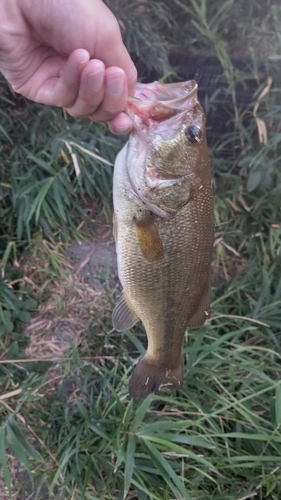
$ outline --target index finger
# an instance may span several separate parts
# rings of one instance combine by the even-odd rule
[[[121,39],[119,44],[114,44],[114,47],[110,46],[111,47],[107,50],[103,44],[102,54],[99,50],[98,45],[98,42],[95,53],[95,57],[103,61],[106,68],[113,66],[123,69],[127,77],[127,81],[128,95],[134,95],[135,91],[135,87],[137,79],[137,72],[136,68],[127,51]]]
[[[103,26],[99,26],[96,38],[95,53],[95,58],[102,60],[104,63],[106,68],[113,66],[117,66],[124,70],[127,78],[128,95],[134,95],[136,81],[137,79],[137,70],[123,42],[117,20],[110,11],[110,22],[108,22],[106,28]]]

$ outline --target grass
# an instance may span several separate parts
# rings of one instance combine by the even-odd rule
[[[66,359],[61,361],[61,372],[56,390],[52,387],[53,380],[26,372],[25,379],[20,385],[22,393],[12,399],[15,409],[11,411],[8,398],[3,400],[6,419],[1,432],[1,443],[6,439],[19,461],[33,471],[33,476],[44,477],[50,488],[50,494],[57,486],[63,497],[111,499],[118,498],[170,499],[175,498],[205,499],[280,498],[281,404],[280,355],[267,333],[268,327],[261,324],[260,320],[249,320],[229,314],[218,314],[204,328],[190,334],[189,343],[184,345],[185,369],[187,373],[183,389],[176,395],[155,395],[140,404],[128,398],[127,379],[133,368],[131,358],[142,353],[143,349],[129,331],[120,339],[120,334],[107,334],[111,326],[109,317],[99,315],[87,334],[98,355],[90,357],[73,347]],[[214,303],[215,311],[219,306],[219,300]],[[136,332],[143,338],[143,332]]]
[[[50,237],[56,236],[65,241],[68,237],[77,235],[76,228],[82,217],[85,221],[91,222],[89,201],[98,197],[105,211],[109,214],[108,198],[112,185],[112,168],[115,156],[120,146],[120,141],[106,134],[106,125],[97,126],[86,120],[74,120],[55,108],[37,105],[12,94],[2,80],[1,88],[2,92],[1,99],[3,120],[1,142],[2,159],[1,166],[1,180],[0,189],[2,202],[1,207],[1,251],[9,243],[10,255],[13,249],[12,245],[15,241],[23,247],[36,231],[42,231]],[[9,256],[9,252],[5,257],[4,265]]]
[[[168,392],[152,395],[143,402],[136,402],[128,397],[128,380],[139,357],[143,355],[147,336],[140,324],[123,334],[112,331],[111,314],[115,302],[116,288],[112,270],[100,272],[102,288],[96,291],[84,282],[90,255],[81,263],[69,261],[67,246],[71,239],[100,238],[100,221],[107,232],[111,219],[111,194],[112,162],[123,141],[108,134],[105,126],[66,118],[62,111],[33,104],[13,95],[2,82],[1,86],[0,241],[1,263],[0,306],[0,497],[21,500],[33,499],[146,500],[279,500],[281,496],[281,397],[280,354],[281,332],[281,180],[279,167],[281,158],[280,83],[280,27],[276,21],[281,9],[269,0],[265,7],[252,1],[243,7],[242,2],[177,2],[168,2],[158,11],[155,4],[136,15],[131,6],[126,19],[121,8],[120,18],[127,31],[127,42],[143,63],[151,43],[159,57],[157,64],[165,77],[170,72],[161,41],[164,37],[166,46],[187,48],[193,54],[203,52],[220,60],[223,70],[218,76],[217,89],[212,95],[205,94],[203,103],[211,118],[224,110],[226,134],[221,132],[210,152],[214,175],[216,228],[213,267],[213,298],[210,318],[202,328],[189,331],[183,347],[185,377],[182,389],[174,394]],[[151,16],[160,20],[150,41],[148,24],[139,39],[131,34],[129,20],[131,15],[136,33]],[[248,88],[250,79],[255,82],[255,93],[247,103],[239,104],[239,92]],[[236,68],[231,57],[236,52],[248,55],[247,70]],[[259,50],[263,60],[262,71],[258,64]],[[172,22],[164,18],[172,12]],[[243,32],[243,50],[239,41]]]

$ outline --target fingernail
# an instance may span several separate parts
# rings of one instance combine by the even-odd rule
[[[106,81],[106,91],[113,96],[118,96],[123,92],[124,88],[124,77],[122,73],[120,73],[108,78]]]
[[[83,49],[84,57],[82,61],[81,60],[79,64],[82,64],[80,65],[84,64],[90,60],[90,56],[88,51],[84,50]]]
[[[94,91],[98,91],[102,88],[104,80],[104,72],[103,70],[98,72],[90,74],[88,77],[88,84],[90,89]]]
[[[122,128],[118,127],[120,128],[116,128],[116,134],[121,135],[123,135],[129,133],[131,129],[131,127]]]

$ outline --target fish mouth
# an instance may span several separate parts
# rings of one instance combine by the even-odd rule
[[[162,84],[158,81],[148,84],[137,84],[134,98],[129,96],[125,110],[133,121],[134,125],[130,140],[134,164],[134,168],[128,168],[128,179],[135,195],[146,207],[150,211],[160,217],[167,217],[176,211],[160,205],[161,194],[167,189],[171,189],[175,186],[183,183],[191,174],[181,175],[168,174],[148,167],[150,151],[159,146],[162,142],[169,141],[179,133],[184,122],[185,115],[194,109],[198,102],[197,94],[198,86],[195,80],[169,84]],[[159,195],[159,204],[156,196]]]
[[[135,96],[128,96],[127,104],[125,111],[134,121],[136,117],[140,118],[143,125],[149,125],[150,120],[158,122],[165,120],[182,112],[193,108],[197,102],[197,96],[198,84],[194,79],[189,81],[169,84],[162,84],[156,81],[149,84],[137,84],[136,89]]]

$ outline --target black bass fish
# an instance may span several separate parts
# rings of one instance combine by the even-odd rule
[[[148,338],[147,352],[138,364],[130,380],[129,387],[130,395],[137,399],[143,399],[153,392],[164,387],[179,389],[183,380],[181,348],[184,335],[187,327],[199,327],[207,319],[210,303],[210,275],[213,241],[214,225],[212,180],[205,133],[205,116],[197,97],[197,83],[193,81],[173,84],[138,84],[135,96],[128,101],[127,112],[134,122],[134,128],[127,143],[117,156],[114,171],[113,199],[114,203],[114,224],[119,278],[123,287],[123,291],[113,311],[113,326],[118,331],[129,329],[139,320],[143,322]]]

